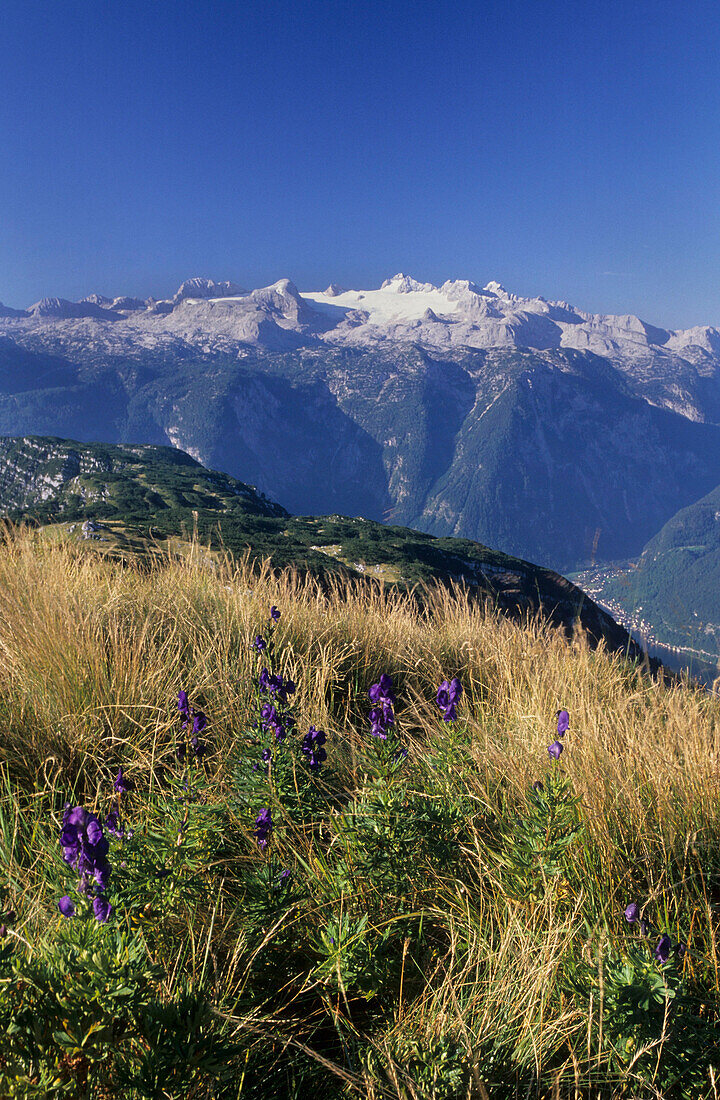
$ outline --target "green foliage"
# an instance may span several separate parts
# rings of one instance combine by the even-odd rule
[[[161,991],[164,968],[150,960],[142,937],[123,928],[75,918],[64,923],[55,934],[26,951],[20,943],[6,940],[0,949],[0,1087],[5,1097],[100,1097],[104,1090],[115,1096],[182,1097],[196,1081],[223,1075],[231,1050],[211,1016],[208,1000],[199,990],[180,989],[169,996]]]
[[[320,928],[315,950],[320,959],[313,972],[313,977],[331,991],[340,992],[347,998],[348,990],[352,995],[370,998],[379,994],[396,973],[398,963],[392,927],[386,927],[380,931],[369,924],[369,913],[354,917],[346,910],[331,918]]]
[[[372,887],[395,911],[414,910],[423,894],[429,871],[449,871],[458,858],[458,848],[464,823],[461,808],[451,801],[412,791],[402,779],[395,782],[377,779],[369,785],[339,818],[337,826],[343,854],[335,870],[341,881],[354,888]]]
[[[719,1050],[716,1012],[707,1013],[707,1007],[690,989],[681,964],[674,955],[663,965],[653,957],[650,942],[642,938],[628,942],[614,939],[605,944],[594,965],[576,960],[568,984],[578,1002],[588,1004],[591,999],[601,1012],[593,1028],[593,1040],[600,1058],[607,1061],[607,1076],[619,1079],[630,1073],[640,1087],[657,1088],[659,1095],[694,1100],[703,1094],[708,1082],[707,1066],[716,1062]]]
[[[108,923],[96,921],[89,897],[77,888],[77,876],[48,843],[45,855],[46,878],[55,899],[67,891],[76,912],[32,942],[8,932],[0,945],[0,1089],[8,1097],[59,1096],[96,1098],[102,1096],[185,1097],[199,1084],[221,1078],[231,1065],[234,1048],[211,1009],[211,1001],[202,986],[204,966],[198,978],[169,981],[169,969],[158,960],[177,959],[178,943],[200,913],[211,915],[220,862],[227,858],[232,836],[225,805],[208,801],[208,778],[202,768],[192,767],[168,778],[168,789],[143,798],[142,822],[131,829],[140,801],[137,795],[123,795],[122,836],[110,838],[111,877],[107,896],[113,907]]]
[[[645,944],[633,944],[623,954],[610,950],[603,963],[604,1027],[618,1057],[630,1061],[635,1055],[640,1045],[659,1040],[668,1024],[673,1001],[678,993],[680,978],[677,970],[658,966]]]
[[[393,1038],[381,1055],[375,1050],[369,1050],[365,1057],[367,1068],[374,1078],[393,1088],[393,1094],[400,1100],[454,1100],[468,1095],[468,1084],[471,1079],[470,1062],[466,1048],[454,1035],[442,1034],[410,1038],[400,1035]]]
[[[556,768],[552,768],[543,781],[535,784],[528,793],[526,805],[521,812],[505,820],[501,819],[495,830],[495,859],[500,872],[503,890],[508,896],[523,901],[538,902],[562,885],[563,876],[567,870],[569,853],[582,831],[579,809],[580,799],[573,794],[571,782]]]
[[[142,1022],[154,998],[161,970],[149,961],[142,941],[117,928],[108,928],[93,921],[77,920],[65,923],[51,940],[37,945],[28,953],[14,940],[5,941],[0,956],[0,1025],[3,1034],[0,1079],[4,1096],[82,1096],[90,1079],[109,1086],[113,1078],[113,1051],[135,1045],[142,1034]]]

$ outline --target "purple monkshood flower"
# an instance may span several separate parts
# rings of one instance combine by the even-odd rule
[[[261,723],[261,727],[264,732],[268,732],[272,731],[275,735],[277,740],[282,740],[285,733],[280,716],[276,708],[273,704],[268,702],[263,704],[260,711]]]
[[[308,759],[309,766],[311,770],[319,770],[321,763],[327,759],[326,750],[322,747],[326,741],[326,734],[322,731],[310,726],[309,731],[304,737],[301,747]]]
[[[640,919],[640,931],[642,936],[646,937],[649,933],[651,925],[646,919]]]
[[[202,712],[189,707],[187,694],[182,690],[179,694],[178,707],[181,717],[185,720],[180,724],[185,731],[192,721],[192,732],[191,743],[195,756],[199,759],[205,755],[208,747],[199,740],[198,736],[207,726],[207,716]],[[175,748],[175,757],[178,763],[184,763],[186,756],[186,746],[181,743]],[[116,786],[116,790],[120,789]]]
[[[122,767],[120,767],[118,774],[114,782],[113,787],[114,791],[119,794],[126,793],[134,789],[135,785],[134,781],[128,779],[124,777]]]
[[[557,740],[548,747],[548,751],[551,757],[558,760],[563,750],[563,744]]]
[[[271,674],[267,668],[262,667],[259,678],[259,686],[261,693],[267,693],[277,697],[283,704],[287,703],[287,694],[294,694],[296,687],[295,683],[290,679],[285,679],[280,675]]]
[[[80,806],[73,809],[66,809],[64,814],[60,842],[63,849],[63,859],[75,869],[83,882],[87,881],[91,876],[102,890],[106,888],[110,877],[111,869],[106,857],[109,845],[96,815],[90,813]]]
[[[287,701],[286,696],[289,694],[294,694],[296,690],[296,685],[291,679],[287,678],[280,685],[278,692],[278,696],[284,704]],[[281,677],[277,678],[282,681]]]
[[[112,907],[108,901],[102,896],[96,896],[93,902],[93,908],[94,914],[98,922],[103,923],[107,922],[112,911]]]
[[[266,768],[269,768],[271,763],[273,762],[273,753],[268,749],[264,749],[261,758]],[[253,763],[253,771],[257,771],[259,767],[259,763]]]
[[[624,915],[626,920],[630,923],[635,923],[639,918],[640,909],[637,903],[633,902],[626,907]]]
[[[256,827],[254,831],[258,846],[261,851],[265,851],[268,843],[268,837],[272,827],[272,821],[270,808],[266,808],[259,813],[256,819]]]
[[[71,918],[75,915],[76,909],[74,904],[67,894],[58,901],[58,908],[62,915],[67,918]]]
[[[265,732],[272,732],[278,742],[282,741],[291,729],[294,721],[290,715],[286,715],[281,717],[274,705],[270,703],[265,703],[261,708],[261,729]]]
[[[117,809],[113,807],[108,813],[103,824],[103,827],[108,833],[121,839],[125,834],[121,826],[119,813]]]
[[[393,706],[396,700],[393,690],[393,681],[387,674],[382,674],[378,683],[372,685],[368,692],[369,698],[373,706],[370,712],[371,734],[382,739],[387,739],[387,731],[389,726],[394,725],[395,720]]]
[[[257,635],[254,640],[253,647],[257,652],[261,652],[267,648],[267,643],[261,635]]]
[[[666,934],[660,939],[654,951],[654,957],[659,963],[664,964],[668,960],[672,946],[671,938]]]
[[[396,701],[393,691],[393,682],[390,676],[386,674],[382,674],[378,683],[372,685],[368,692],[371,703],[389,704],[391,707]]]
[[[260,715],[264,725],[274,726],[279,723],[279,716],[275,706],[270,702],[262,704]]]
[[[78,892],[85,895],[89,894],[91,883],[94,879],[97,891],[107,890],[111,873],[110,865],[107,859],[109,844],[97,817],[80,806],[71,809],[69,805],[65,809],[60,840],[63,851],[63,859],[75,869],[79,877]],[[92,902],[96,918],[103,922],[107,921],[111,908],[104,898],[99,895]],[[75,915],[75,906],[67,894],[58,903],[59,910],[66,918]]]
[[[269,770],[269,768],[273,758],[270,750],[266,748],[263,751],[261,755],[261,760],[266,766]],[[253,765],[253,770],[257,771],[261,767],[259,762]]]
[[[679,960],[683,959],[687,951],[687,945],[683,942],[679,942],[674,949],[676,955]]]
[[[290,869],[286,868],[278,875],[274,885],[277,889],[283,888],[289,885],[288,881],[292,873]]]
[[[563,737],[569,728],[569,713],[565,710],[560,710],[556,713],[557,721],[557,732],[559,737]]]
[[[276,606],[272,605],[270,609],[270,617],[273,621],[277,622],[280,617],[280,613]]]
[[[197,711],[189,706],[187,693],[181,690],[178,697],[178,708],[180,715],[184,720],[181,724],[183,729],[187,728],[192,718],[193,724],[193,733],[197,734],[203,730],[207,723],[207,718],[201,711]]]
[[[387,739],[387,732],[388,726],[394,724],[394,717],[392,710],[373,708],[370,712],[369,717],[371,725],[371,734],[382,739]]]
[[[436,698],[437,704],[443,712],[443,720],[447,722],[454,721],[457,716],[456,707],[462,693],[462,686],[459,679],[456,677],[450,681],[444,680],[440,685],[437,691]]]
[[[93,877],[99,889],[102,891],[106,890],[109,883],[111,872],[111,868],[106,859],[97,864],[93,872]]]

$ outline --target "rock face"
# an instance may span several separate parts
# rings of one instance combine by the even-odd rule
[[[207,299],[233,297],[248,293],[238,285],[230,281],[216,282],[209,279],[196,277],[183,282],[174,296],[173,303],[177,304],[187,298]]]
[[[72,302],[65,299],[52,297],[41,299],[29,308],[28,312],[30,316],[37,318],[71,319],[86,318],[93,318],[106,320],[113,317],[112,312],[91,300],[98,297],[94,295],[89,299],[78,302]]]
[[[147,302],[142,299],[124,296],[114,298],[111,304],[113,310],[118,311],[128,311],[143,310],[147,308]]]
[[[112,300],[106,296],[97,293],[93,293],[81,299],[81,303],[88,303],[103,307],[110,307],[112,304]]]
[[[0,318],[11,318],[28,317],[27,311],[14,309],[6,306],[0,301]]]
[[[27,315],[0,317],[0,432],[173,445],[213,467],[248,478],[294,513],[338,512],[406,524],[440,536],[467,537],[565,573],[590,562],[635,556],[669,518],[720,483],[720,332],[707,326],[672,333],[633,317],[589,314],[564,302],[519,297],[495,282],[450,280],[438,287],[400,273],[375,290],[353,291],[331,284],[325,292],[300,292],[288,278],[246,293],[233,283],[194,278],[166,300],[114,299],[110,305],[45,298]]]

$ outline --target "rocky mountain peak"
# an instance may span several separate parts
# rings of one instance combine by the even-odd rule
[[[228,281],[217,282],[211,279],[199,277],[194,277],[183,282],[176,292],[172,300],[175,305],[187,298],[209,299],[239,296],[249,293],[236,283]]]
[[[432,283],[421,283],[413,278],[402,273],[398,273],[391,278],[385,280],[381,285],[380,290],[390,290],[398,293],[429,292],[437,289]]]
[[[28,314],[37,318],[71,319],[88,318],[107,319],[112,316],[110,311],[90,301],[74,302],[59,297],[46,297],[33,304],[28,310]]]

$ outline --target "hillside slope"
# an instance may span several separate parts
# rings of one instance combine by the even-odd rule
[[[624,606],[633,607],[637,615],[652,626],[654,633],[669,644],[692,647],[702,652],[720,656],[720,485],[688,507],[679,510],[645,546],[635,568],[624,578],[615,578],[603,590]]]
[[[468,540],[436,537],[400,526],[388,526],[369,520],[339,516],[290,516],[283,508],[227,475],[207,470],[188,454],[165,447],[88,444],[48,437],[0,438],[0,512],[12,520],[42,525],[65,532],[115,556],[143,554],[194,532],[212,548],[270,558],[275,568],[290,564],[319,576],[374,576],[403,587],[432,582],[462,582],[513,617],[540,610],[571,634],[577,616],[595,642],[602,638],[608,648],[640,657],[640,651],[625,630],[565,578],[556,573]]]

